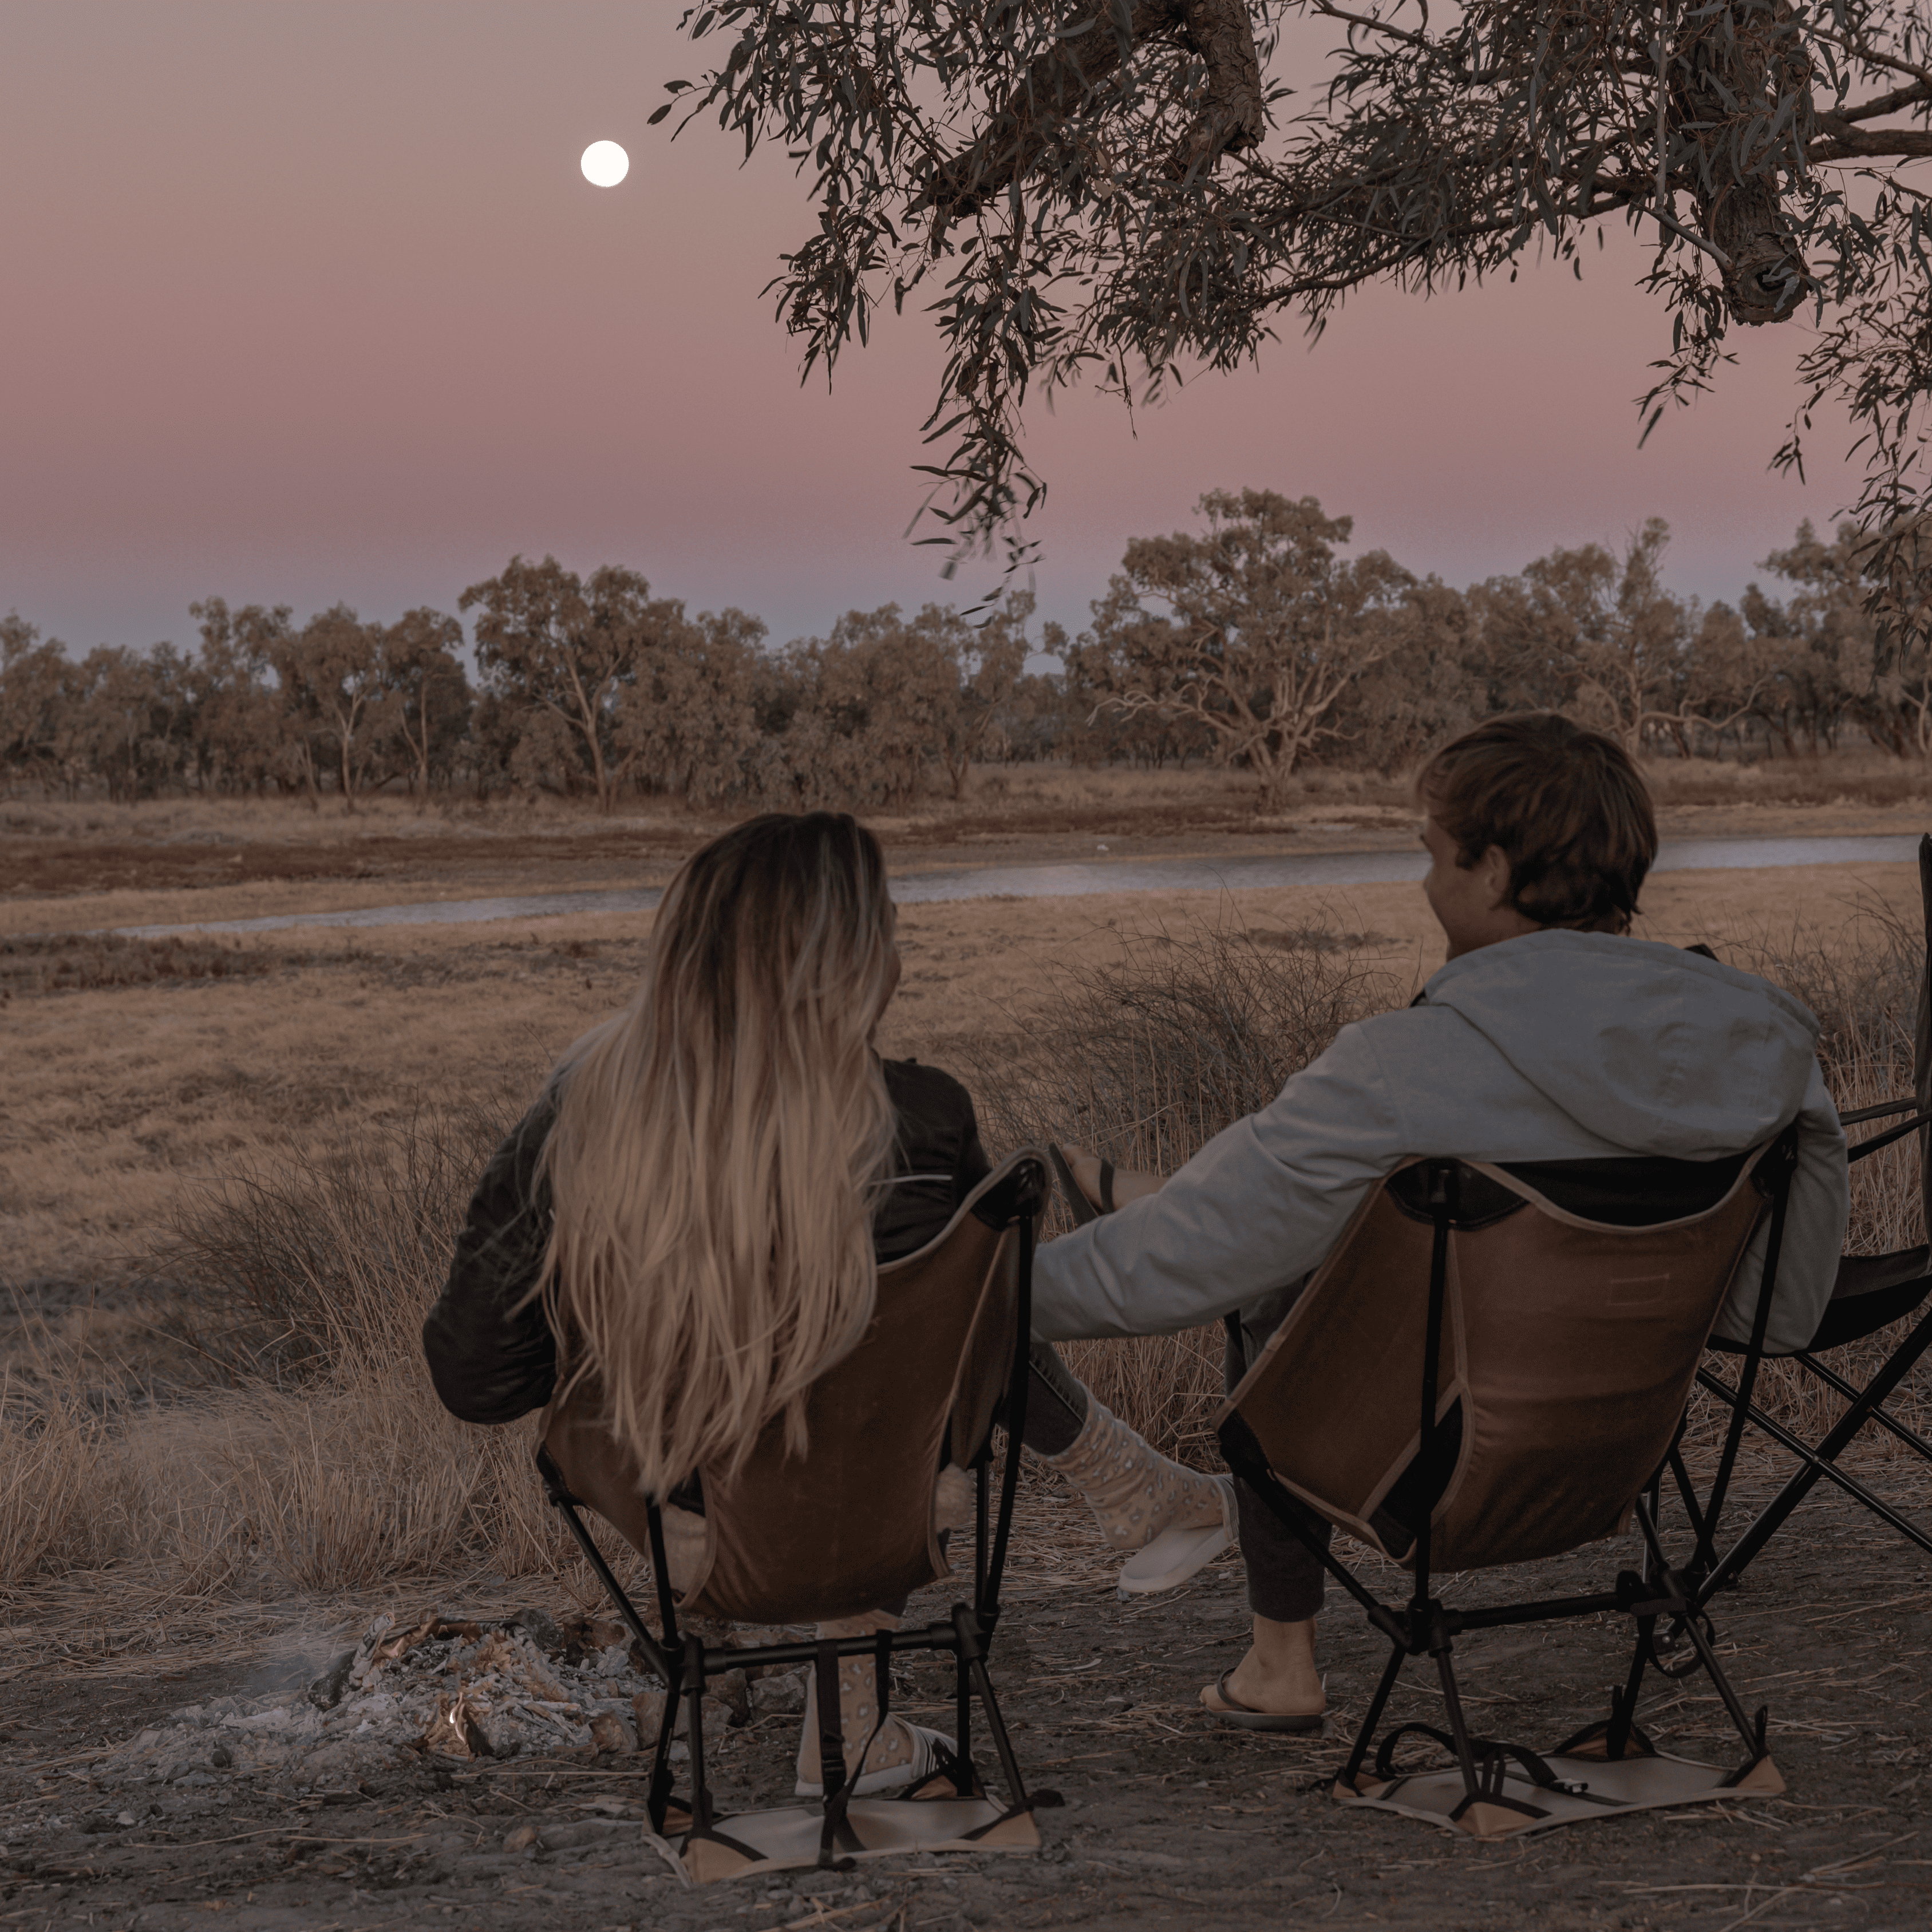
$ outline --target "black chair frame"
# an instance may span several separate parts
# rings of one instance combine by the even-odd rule
[[[1454,1638],[1468,1632],[1615,1612],[1636,1618],[1636,1640],[1624,1688],[1612,1694],[1611,1716],[1570,1736],[1553,1756],[1600,1738],[1604,1756],[1618,1762],[1633,1748],[1647,1756],[1654,1748],[1636,1723],[1636,1705],[1647,1667],[1666,1668],[1653,1641],[1660,1622],[1682,1631],[1723,1702],[1747,1753],[1725,1783],[1740,1783],[1766,1755],[1766,1708],[1748,1714],[1694,1612],[1697,1580],[1666,1559],[1650,1496],[1640,1493],[1632,1510],[1645,1546],[1642,1569],[1620,1570],[1610,1591],[1466,1609],[1451,1608],[1432,1592],[1430,1516],[1436,1498],[1423,1499],[1414,1533],[1412,1590],[1406,1606],[1383,1601],[1337,1558],[1296,1502],[1274,1479],[1258,1442],[1238,1413],[1222,1423],[1219,1437],[1226,1460],[1351,1595],[1390,1642],[1390,1655],[1335,1784],[1352,1792],[1405,1662],[1426,1653],[1435,1660],[1449,1729],[1412,1723],[1394,1728],[1376,1745],[1375,1775],[1384,1780],[1402,1775],[1394,1753],[1405,1736],[1424,1736],[1454,1755],[1466,1794],[1451,1816],[1460,1820],[1472,1804],[1486,1804],[1538,1818],[1547,1814],[1502,1790],[1504,1771],[1516,1766],[1540,1788],[1598,1798],[1561,1777],[1539,1754],[1522,1745],[1472,1734],[1463,1710],[1452,1659]],[[1457,1223],[1460,1184],[1468,1171],[1454,1160],[1424,1163],[1424,1197],[1433,1226],[1416,1467],[1439,1466],[1438,1436],[1456,1424],[1437,1416],[1450,1232]],[[1769,1230],[1748,1364],[1754,1371],[1768,1314],[1796,1154],[1796,1131],[1787,1128],[1754,1170],[1753,1184],[1769,1196]]]
[[[976,1498],[972,1595],[938,1622],[850,1637],[734,1648],[707,1646],[695,1634],[681,1630],[668,1573],[659,1502],[648,1503],[651,1564],[663,1635],[652,1633],[594,1540],[555,1461],[542,1448],[536,1459],[549,1501],[561,1510],[580,1548],[666,1694],[646,1800],[652,1830],[664,1835],[668,1828],[742,1850],[722,1830],[705,1772],[702,1702],[708,1682],[723,1672],[751,1666],[809,1666],[814,1670],[819,1715],[822,1818],[818,1864],[820,1869],[850,1869],[860,1846],[845,1815],[852,1796],[839,1718],[838,1663],[845,1658],[871,1657],[878,1676],[878,1726],[890,1715],[891,1657],[905,1652],[948,1653],[955,1659],[955,1750],[916,1790],[944,1778],[963,1797],[987,1795],[971,1751],[971,1706],[978,1697],[1007,1793],[1007,1809],[982,1832],[1030,1810],[1060,1804],[1058,1792],[1028,1790],[1001,1715],[988,1670],[1016,1493],[1028,1394],[1032,1268],[1036,1219],[1049,1186],[1043,1167],[1029,1160],[1018,1163],[1000,1210],[1021,1240],[1012,1353],[999,1420],[1007,1442],[996,1507],[991,1509],[991,1435],[972,1460]],[[686,1706],[692,1794],[680,1799],[670,1760],[681,1702]]]
[[[1714,1594],[1732,1585],[1821,1480],[1830,1482],[1930,1556],[1932,1538],[1862,1482],[1837,1466],[1837,1459],[1868,1423],[1876,1424],[1932,1462],[1932,1444],[1892,1415],[1885,1404],[1932,1346],[1932,1309],[1924,1306],[1932,1285],[1928,1250],[1922,1246],[1895,1256],[1844,1257],[1840,1268],[1856,1271],[1862,1262],[1879,1281],[1871,1289],[1830,1304],[1810,1346],[1786,1358],[1844,1400],[1846,1408],[1816,1444],[1808,1444],[1760,1408],[1754,1400],[1762,1346],[1754,1353],[1718,1340],[1712,1345],[1718,1352],[1745,1354],[1736,1382],[1728,1382],[1707,1364],[1698,1370],[1697,1383],[1730,1411],[1724,1442],[1708,1497],[1698,1498],[1678,1443],[1666,1463],[1696,1542],[1685,1572],[1696,1580],[1694,1609],[1701,1614]],[[1721,1556],[1716,1540],[1747,1422],[1757,1428],[1798,1460],[1799,1467]],[[1868,1384],[1862,1390],[1818,1359],[1820,1354],[1864,1338],[1922,1309],[1919,1318]],[[1841,1115],[1846,1126],[1911,1112],[1912,1118],[1861,1142],[1848,1150],[1848,1166],[1932,1126],[1916,1098],[1880,1103]],[[1651,1492],[1653,1512],[1660,1502],[1660,1474]]]

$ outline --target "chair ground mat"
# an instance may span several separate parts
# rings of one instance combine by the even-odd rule
[[[1630,1756],[1621,1761],[1550,1754],[1542,1760],[1563,1784],[1583,1787],[1580,1791],[1543,1789],[1513,1766],[1503,1776],[1502,1795],[1538,1812],[1536,1816],[1478,1799],[1456,1817],[1466,1795],[1462,1774],[1454,1765],[1380,1780],[1364,1772],[1352,1792],[1337,1780],[1333,1794],[1338,1804],[1390,1810],[1490,1842],[1512,1836],[1645,1810],[1713,1802],[1731,1797],[1777,1795],[1786,1788],[1770,1757],[1762,1758],[1741,1780],[1724,1768],[1664,1754]]]
[[[1036,1852],[1042,1843],[1030,1810],[1009,1814],[1003,1807],[984,1798],[938,1799],[863,1798],[851,1801],[845,1816],[857,1844],[847,1844],[838,1856],[861,1861],[914,1852]],[[718,1818],[710,1836],[658,1840],[661,1849],[692,1884],[703,1884],[778,1869],[817,1866],[824,1817],[817,1804],[802,1804],[769,1810]]]

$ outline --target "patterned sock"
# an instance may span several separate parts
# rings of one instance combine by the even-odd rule
[[[1066,1478],[1094,1513],[1109,1543],[1122,1551],[1138,1550],[1168,1527],[1209,1526],[1228,1520],[1230,1486],[1226,1480],[1190,1470],[1159,1454],[1096,1400],[1090,1398],[1088,1414],[1078,1435],[1065,1451],[1043,1458],[1047,1465]]]
[[[872,1743],[862,1767],[857,1759],[876,1721],[878,1688],[874,1658],[868,1654],[839,1660],[840,1715],[848,1778],[912,1762],[915,1744],[900,1718],[890,1717]],[[796,1762],[800,1780],[817,1786],[821,1780],[815,1670],[808,1670],[806,1704]],[[818,1624],[816,1634],[821,1638],[842,1638],[898,1628],[900,1619],[892,1613],[880,1611]]]

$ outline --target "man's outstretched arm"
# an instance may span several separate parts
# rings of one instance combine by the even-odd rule
[[[1316,1062],[1289,1080],[1274,1102],[1225,1130],[1166,1182],[1137,1199],[1117,1179],[1118,1211],[1042,1246],[1036,1262],[1034,1324],[1039,1335],[1052,1340],[1178,1331],[1213,1319],[1318,1266],[1372,1185],[1406,1157],[1398,1114],[1372,1045],[1351,1026]]]

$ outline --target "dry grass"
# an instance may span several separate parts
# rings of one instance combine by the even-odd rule
[[[0,1600],[10,1586],[30,1576],[81,1566],[96,1549],[95,1516],[106,1495],[104,1476],[111,1454],[107,1432],[101,1421],[64,1390],[26,1400],[10,1378],[0,1378]]]
[[[515,1114],[539,1068],[581,1027],[625,997],[646,919],[392,934],[318,956],[292,939],[254,940],[286,969],[236,978],[114,985],[14,1000],[3,1129],[15,1276],[141,1258],[172,1209],[172,1328],[214,1378],[156,1406],[102,1354],[122,1331],[77,1317],[18,1349],[0,1412],[0,1593],[68,1570],[178,1600],[339,1592],[463,1573],[554,1574],[568,1555],[531,1480],[528,1430],[473,1430],[442,1412],[422,1369],[416,1327],[441,1278],[449,1236],[487,1145]],[[1202,899],[909,908],[902,922],[909,975],[881,1044],[954,1065],[980,1094],[989,1146],[1060,1130],[1088,1136],[1122,1160],[1171,1170],[1220,1126],[1266,1100],[1355,1012],[1401,1002],[1436,961],[1414,889],[1390,886],[1334,898],[1295,891],[1243,896],[1246,926]],[[1908,1074],[1914,944],[1876,898],[1862,920],[1844,916],[1844,872],[1810,884],[1809,924],[1773,930],[1745,915],[1795,888],[1744,874],[1671,875],[1651,894],[1654,937],[1714,938],[1725,956],[1792,986],[1826,1017],[1827,1066],[1843,1105],[1894,1094]],[[1220,1335],[1214,1331],[1078,1350],[1078,1367],[1108,1404],[1183,1455],[1206,1457],[1206,1418],[1220,1396]],[[1854,1242],[1880,1250],[1921,1239],[1911,1154],[1900,1150],[1856,1172]],[[1773,1390],[1786,1413],[1814,1426],[1815,1397],[1794,1386]],[[1883,892],[1905,905],[1916,888],[1906,867],[1883,868]],[[1364,932],[1396,935],[1368,952],[1342,943]]]
[[[280,962],[276,956],[244,948],[237,940],[194,935],[141,940],[106,933],[66,933],[0,938],[0,1002],[14,996],[250,976],[274,970]]]
[[[431,1388],[418,1341],[422,1313],[440,1286],[456,1226],[493,1136],[479,1118],[428,1114],[326,1158],[256,1167],[186,1201],[154,1264],[178,1292],[175,1327],[215,1376],[215,1385],[122,1411],[112,1426],[80,1411],[71,1391],[99,1371],[41,1336],[36,1368],[0,1408],[0,1439],[10,1469],[0,1513],[0,1592],[46,1572],[112,1563],[179,1593],[336,1592],[492,1565],[506,1575],[556,1569],[573,1554],[535,1482],[531,1428],[480,1430],[446,1413]]]

